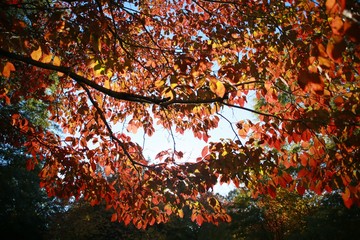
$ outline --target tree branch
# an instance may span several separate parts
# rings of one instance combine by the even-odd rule
[[[139,162],[135,161],[127,150],[127,149],[123,142],[115,136],[112,130],[105,117],[104,113],[101,109],[98,104],[93,98],[90,91],[86,86],[85,84],[81,83],[80,84],[86,92],[91,102],[96,109],[107,129],[111,138],[112,139],[120,146],[124,153],[133,165],[137,171],[139,173],[140,173],[138,168],[135,166],[138,165],[146,168],[148,166]]]
[[[169,98],[162,99],[144,96],[130,93],[113,91],[109,89],[97,84],[94,82],[75,73],[68,67],[58,66],[33,60],[33,59],[25,56],[9,52],[0,48],[0,55],[5,57],[35,66],[43,69],[52,70],[62,73],[68,76],[78,83],[81,83],[91,87],[109,96],[119,100],[129,101],[134,102],[145,103],[160,104],[165,102],[169,100]]]

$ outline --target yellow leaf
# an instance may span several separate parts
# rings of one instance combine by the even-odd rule
[[[106,74],[110,80],[112,78],[113,74],[112,70],[108,69]]]
[[[240,37],[240,35],[236,33],[232,33],[231,36],[235,39],[241,38]]]
[[[42,51],[40,45],[39,48],[31,53],[31,58],[36,61],[37,61],[41,58],[42,54]]]
[[[184,217],[184,213],[182,209],[179,209],[178,211],[178,215],[181,219],[182,218]]]
[[[222,98],[225,94],[226,93],[226,89],[223,83],[222,82],[217,80],[211,79],[210,86],[210,90],[216,94],[217,96]]]
[[[165,98],[169,98],[170,100],[170,101],[174,99],[174,93],[171,89],[170,91],[167,91],[165,95]]]
[[[109,79],[106,79],[104,85],[105,88],[110,89],[110,83]]]
[[[167,215],[171,215],[172,211],[172,207],[169,203],[164,206],[164,211],[165,211]]]
[[[165,81],[161,79],[162,80],[156,80],[155,82],[155,86],[158,88],[162,87],[165,83]]]
[[[55,56],[53,60],[53,65],[58,66],[60,66],[60,63],[61,61],[59,57]]]
[[[223,97],[225,95],[226,89],[224,85],[221,81],[217,81],[216,85],[217,87],[217,89],[215,93],[220,97]]]
[[[101,96],[100,95],[96,95],[96,97],[95,97],[97,102],[99,106],[102,106],[103,100]]]
[[[50,63],[52,59],[52,54],[46,55],[48,54],[44,54],[44,56],[41,61],[41,62],[46,63]]]
[[[11,62],[7,62],[5,65],[2,73],[4,77],[9,78],[10,76],[11,71],[15,71],[15,67],[14,66]]]

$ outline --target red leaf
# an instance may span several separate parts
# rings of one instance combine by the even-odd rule
[[[172,211],[172,206],[170,204],[166,204],[164,207],[164,209],[167,215],[171,215]]]
[[[310,72],[307,70],[301,70],[299,73],[298,79],[298,83],[299,85],[304,91],[308,92],[313,92],[320,95],[323,94],[325,85],[322,78],[320,77],[319,73],[315,72]]]
[[[345,201],[344,199],[344,204],[348,209],[353,205],[353,201],[350,197],[349,199]]]
[[[230,215],[226,214],[225,217],[225,221],[227,222],[231,222],[231,220],[232,220]]]
[[[113,213],[111,218],[111,222],[113,222],[117,221],[117,213]]]
[[[131,221],[131,216],[127,214],[124,220],[124,224],[127,226]]]
[[[152,202],[154,205],[158,205],[159,203],[158,199],[156,198],[158,197],[154,197],[152,198]]]
[[[191,217],[191,221],[195,221],[195,220],[197,217],[197,213],[194,211],[193,210]]]
[[[74,139],[75,138],[69,136],[65,138],[65,141],[68,142],[72,142]]]
[[[201,154],[204,159],[205,157],[208,153],[209,151],[209,147],[207,146],[205,146],[202,150]]]
[[[112,170],[110,165],[106,165],[104,171],[107,177],[108,176],[111,174]]]
[[[200,215],[197,215],[196,220],[197,224],[200,226],[203,224],[204,220],[205,219],[201,216],[203,215],[198,214]]]
[[[149,223],[150,226],[154,225],[156,221],[156,218],[152,216],[151,217]]]
[[[286,181],[288,183],[289,183],[293,180],[291,176],[291,175],[286,172],[284,172],[283,171],[282,176]]]
[[[321,195],[323,191],[323,182],[321,181],[319,181],[316,185],[314,190],[316,194],[317,193],[319,195]]]
[[[306,188],[298,184],[297,186],[297,190],[300,195],[303,195],[304,194],[306,189],[304,189]]]
[[[268,194],[273,198],[277,197],[276,196],[276,188],[272,186],[268,186],[267,190],[268,188]]]
[[[335,97],[333,101],[335,105],[339,107],[340,106],[344,103],[344,100],[342,96],[338,96],[336,97]]]
[[[303,168],[298,172],[297,177],[299,179],[307,175],[308,174],[308,170],[305,168]]]
[[[344,201],[346,201],[350,199],[350,194],[351,196],[349,188],[345,188],[345,190],[343,194],[342,192],[342,197]]]
[[[300,157],[301,163],[302,166],[306,167],[308,163],[308,160],[306,156],[305,155],[301,155]]]
[[[334,61],[340,63],[342,62],[342,54],[345,49],[346,49],[346,45],[345,41],[342,36],[334,35],[333,35],[331,39],[328,42],[327,46],[326,51],[330,58]]]
[[[317,163],[315,159],[314,158],[310,158],[309,160],[309,164],[312,168],[316,168],[317,167]]]

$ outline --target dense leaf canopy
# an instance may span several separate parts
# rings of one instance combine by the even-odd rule
[[[25,146],[32,157],[26,162],[29,170],[43,160],[40,185],[47,190],[49,196],[83,198],[95,206],[104,200],[107,206],[114,209],[113,221],[131,222],[139,228],[167,221],[172,213],[182,218],[185,205],[192,210],[191,219],[199,224],[206,222],[231,221],[229,216],[215,197],[199,202],[199,198],[219,181],[244,186],[252,191],[254,195],[267,194],[274,197],[278,187],[296,190],[302,195],[307,189],[318,193],[340,191],[347,206],[359,203],[360,194],[359,149],[360,107],[359,102],[360,38],[358,2],[349,0],[305,1],[231,1],[179,0],[167,1],[145,0],[140,1],[92,0],[85,1],[31,0],[5,0],[0,3],[0,100],[9,105],[32,98],[47,105],[49,119],[60,127],[63,133],[45,132],[29,123],[21,111],[12,114],[10,127],[19,129],[26,138]],[[156,129],[157,124],[169,130],[172,136],[192,130],[195,137],[210,143],[192,162],[179,163],[184,153],[176,147],[160,152],[155,159],[144,159],[142,146],[128,135],[142,129],[149,140]],[[217,127],[224,107],[249,111],[259,116],[255,123],[245,119],[229,126],[230,135],[219,142],[210,142],[209,131]],[[254,109],[245,107],[250,95],[255,93],[257,105]],[[124,123],[127,131],[119,131],[117,127]],[[8,139],[16,140],[9,129]]]

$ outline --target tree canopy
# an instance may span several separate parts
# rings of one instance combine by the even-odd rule
[[[253,196],[266,193],[274,198],[279,187],[295,190],[301,194],[308,190],[317,193],[340,191],[347,207],[360,203],[359,166],[360,123],[359,86],[360,55],[359,48],[360,32],[359,3],[353,0],[301,1],[251,1],[183,0],[163,1],[147,0],[137,1],[95,0],[79,1],[41,0],[5,0],[0,3],[0,100],[9,105],[33,98],[47,106],[49,120],[58,126],[63,132],[44,130],[28,121],[27,116],[20,111],[12,113],[7,124],[21,132],[30,158],[26,161],[29,171],[41,162],[40,186],[45,188],[49,196],[64,198],[83,198],[94,206],[104,200],[107,207],[115,209],[110,220],[132,223],[138,228],[168,221],[171,214],[183,217],[183,208],[191,209],[191,219],[200,225],[205,222],[231,221],[230,217],[215,197],[207,197],[206,201],[199,201],[219,181],[245,187],[253,192]],[[158,153],[156,159],[145,159],[141,144],[131,139],[130,134],[142,129],[145,137],[150,139],[158,125],[169,130],[174,141],[174,147]],[[208,144],[195,160],[187,162],[180,161],[184,154],[176,145],[175,136],[188,131]],[[225,108],[249,111],[259,116],[256,122],[245,119],[235,123],[220,113]],[[217,128],[221,117],[228,121],[230,134],[221,141],[213,142],[208,134],[211,129]],[[253,94],[259,104],[255,108],[249,108],[244,105]],[[16,137],[9,130],[7,138],[16,142]],[[118,130],[125,123],[126,131]]]

